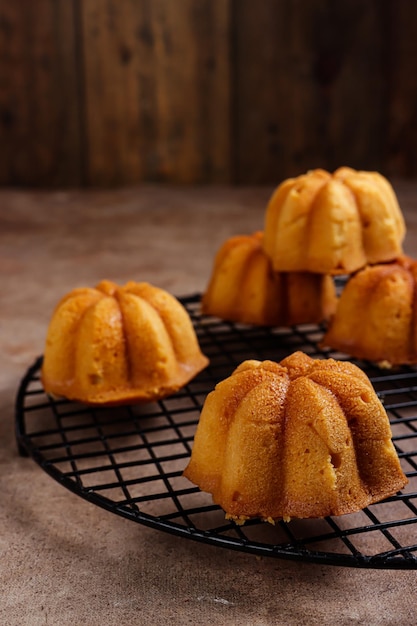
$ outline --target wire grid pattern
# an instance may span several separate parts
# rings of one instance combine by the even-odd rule
[[[148,526],[180,536],[223,547],[266,556],[346,566],[401,569],[417,569],[417,372],[412,366],[393,370],[382,370],[369,363],[356,362],[369,376],[390,417],[394,443],[409,481],[405,489],[397,495],[354,514],[330,518],[278,522],[274,525],[251,519],[243,527],[225,519],[224,512],[214,504],[210,495],[202,492],[181,475],[191,453],[194,434],[205,398],[217,382],[228,376],[241,361],[248,358],[280,360],[295,350],[302,350],[314,358],[334,357],[339,359],[347,357],[318,347],[325,328],[314,325],[272,329],[239,325],[200,315],[200,295],[180,299],[193,321],[202,350],[210,359],[210,366],[174,396],[152,404],[107,408],[95,408],[48,396],[44,393],[39,376],[42,357],[29,369],[21,383],[16,400],[16,437],[21,454],[29,455],[49,474],[64,486],[87,500],[112,512]]]

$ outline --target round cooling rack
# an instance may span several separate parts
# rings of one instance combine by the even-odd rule
[[[410,367],[392,370],[381,370],[368,363],[356,362],[369,376],[390,417],[394,443],[409,481],[403,492],[354,514],[320,519],[294,520],[273,525],[253,519],[241,526],[225,519],[224,512],[212,502],[211,496],[202,492],[181,475],[190,456],[195,430],[206,395],[241,362],[247,358],[280,360],[297,349],[317,358],[347,358],[318,347],[324,328],[310,325],[273,329],[245,326],[199,316],[199,294],[180,299],[193,321],[202,350],[210,359],[210,366],[176,395],[152,404],[107,408],[94,408],[47,396],[42,387],[39,374],[42,357],[34,363],[21,382],[16,401],[16,435],[20,454],[31,456],[47,473],[64,486],[88,501],[133,521],[182,537],[258,555],[345,566],[400,569],[417,569],[417,370]]]

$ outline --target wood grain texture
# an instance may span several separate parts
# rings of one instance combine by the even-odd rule
[[[75,48],[75,39],[72,3],[65,0],[20,0],[16,2],[0,1],[0,184],[15,185],[76,185],[82,182],[80,159],[81,146],[77,75],[74,52]]]
[[[416,69],[417,59],[417,37],[416,33],[417,19],[417,3],[412,0],[403,0],[399,3],[395,0],[385,0],[385,9],[386,31],[388,35],[385,42],[385,64],[387,75],[387,92],[388,112],[386,124],[386,142],[384,154],[387,169],[391,175],[415,178],[417,174],[417,75]]]
[[[174,3],[161,0],[123,0],[117,3],[112,0],[90,0],[80,5],[82,10],[87,136],[89,158],[88,181],[94,184],[128,183],[140,180],[188,182],[228,181],[230,169],[230,93],[228,40],[229,2],[202,0],[178,0]]]
[[[337,3],[327,0],[306,3],[299,0],[283,3],[280,9],[272,2],[254,4],[251,0],[241,0],[237,14],[236,41],[238,63],[236,67],[237,153],[238,182],[267,182],[294,175],[315,167],[334,168],[344,164],[367,169],[382,168],[381,129],[385,106],[382,99],[384,79],[381,63],[382,38],[376,2],[362,3],[358,0],[347,3]]]
[[[341,4],[332,0],[262,0],[47,0],[0,0],[0,185],[63,186],[117,186],[144,182],[273,184],[317,166],[332,170],[344,164],[363,169],[376,169],[388,176],[417,177],[417,38],[413,29],[417,21],[417,4],[412,0],[353,0]]]

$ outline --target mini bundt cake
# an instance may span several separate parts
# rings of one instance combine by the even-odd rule
[[[102,281],[94,288],[79,288],[72,291],[59,302],[52,317],[47,335],[42,371],[43,388],[48,393],[91,404],[106,404],[110,405],[151,401],[173,393],[183,386],[208,364],[208,360],[201,352],[195,332],[187,312],[178,300],[168,293],[147,283],[129,282],[121,288],[109,281]]]
[[[271,361],[245,361],[226,379],[219,383],[206,399],[197,429],[191,459],[183,474],[203,490],[212,494],[214,501],[224,509],[228,518],[243,523],[247,518],[259,517],[269,521],[280,519],[320,517],[354,512],[395,493],[407,483],[394,447],[388,417],[367,376],[353,364],[331,360],[317,360],[297,351],[279,364]]]
[[[379,264],[367,267],[350,278],[342,292],[336,312],[323,339],[322,345],[341,351],[354,357],[391,365],[417,363],[417,321],[416,300],[417,262],[403,255],[395,263]]]
[[[263,232],[256,232],[250,235],[237,235],[226,240],[217,253],[209,283],[202,299],[202,310],[203,314],[216,316],[220,318],[248,324],[273,326],[309,323],[317,323],[328,319],[334,312],[337,300],[334,283],[331,276],[304,272],[284,273],[274,272],[269,259],[262,248]]]
[[[318,168],[295,178],[285,180],[274,192],[266,209],[264,235],[264,247],[276,271],[310,271],[320,273],[349,274],[369,264],[390,261],[402,254],[402,243],[405,233],[405,223],[394,191],[387,179],[377,172],[357,171],[347,167],[341,167],[332,174]]]

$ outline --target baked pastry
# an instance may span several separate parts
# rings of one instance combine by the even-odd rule
[[[308,323],[318,323],[329,318],[334,312],[337,300],[334,283],[331,276],[304,272],[282,273],[274,272],[270,261],[262,248],[263,232],[256,232],[250,235],[237,235],[226,240],[217,252],[209,283],[202,299],[202,310],[203,314],[216,316],[220,318],[248,324],[274,326]]]
[[[192,455],[184,475],[203,490],[211,493],[215,502],[225,510],[227,517],[242,524],[247,518],[259,517],[266,520],[319,517],[351,513],[393,494],[407,483],[392,442],[388,417],[369,380],[361,370],[351,363],[332,360],[315,360],[303,353],[296,352],[279,363],[251,360],[242,362],[230,377],[220,382],[208,396],[203,408],[195,437]]]
[[[350,278],[342,292],[336,312],[323,339],[322,344],[355,357],[389,365],[417,363],[417,316],[416,303],[417,261],[403,255],[396,262],[366,267]]]
[[[402,243],[405,233],[405,223],[394,191],[387,179],[377,172],[357,171],[347,167],[341,167],[332,174],[321,169],[316,169],[295,178],[285,180],[274,192],[266,209],[264,233],[264,247],[276,271],[310,271],[320,273],[349,274],[367,265],[393,260],[402,254]]]
[[[42,371],[42,380],[45,392],[90,404],[103,404],[110,405],[151,401],[173,393],[183,386],[208,364],[208,360],[202,353],[191,321],[187,312],[178,300],[168,293],[147,283],[128,282],[125,286],[121,287],[105,279],[94,288],[81,288],[73,290],[58,303],[48,328]]]

